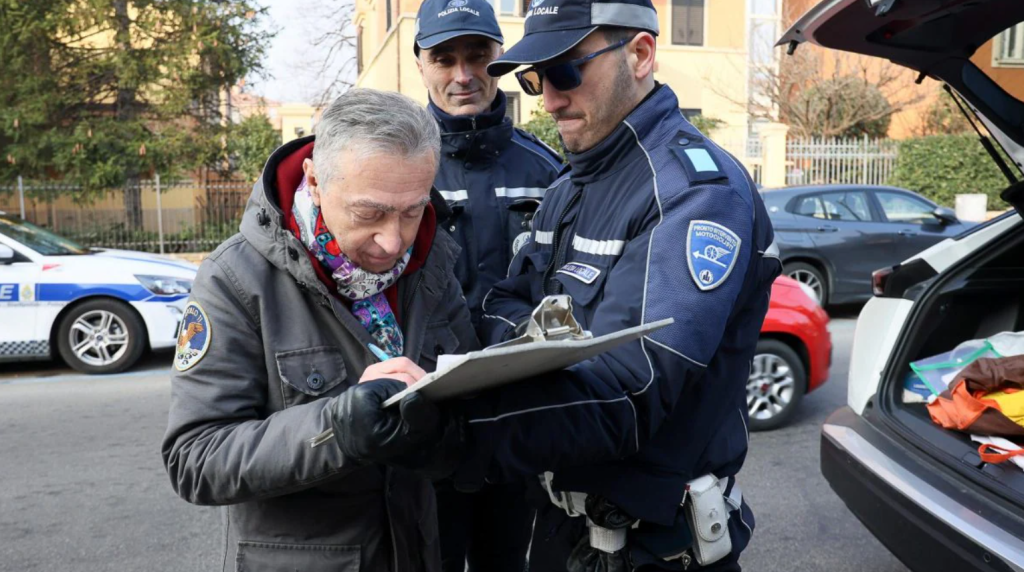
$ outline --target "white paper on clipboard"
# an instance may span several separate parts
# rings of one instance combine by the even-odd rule
[[[440,362],[438,370],[425,376],[414,385],[393,396],[385,402],[384,407],[395,405],[406,395],[418,391],[435,402],[478,392],[565,368],[596,356],[617,346],[637,339],[673,323],[673,317],[662,320],[593,338],[579,340],[573,339],[550,341],[538,341],[516,345],[501,345],[466,354],[447,357]]]

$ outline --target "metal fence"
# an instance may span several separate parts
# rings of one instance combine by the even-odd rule
[[[87,192],[77,186],[32,182],[20,179],[13,185],[0,185],[0,211],[17,216],[87,247],[117,248],[161,253],[208,252],[237,232],[243,211],[252,188],[252,183],[240,181],[203,182],[191,181],[161,181],[157,178],[121,188],[98,192]]]
[[[0,185],[0,211],[22,216],[27,220],[88,247],[120,248],[164,253],[207,252],[238,231],[239,222],[252,187],[251,183],[242,181],[199,182],[195,181],[162,181],[157,177],[128,187],[99,192],[87,192],[76,186],[18,180],[16,184]],[[896,164],[898,147],[892,140],[791,139],[786,142],[786,183],[790,185],[813,184],[886,184]],[[750,137],[723,145],[745,164],[757,183],[762,183],[766,142],[756,137]]]
[[[786,158],[786,180],[788,185],[827,184],[849,184],[884,185],[892,173],[897,161],[897,147],[894,141],[886,139],[865,139],[791,139],[787,141]]]

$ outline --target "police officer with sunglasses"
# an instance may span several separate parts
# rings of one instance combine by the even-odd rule
[[[752,178],[735,159],[683,118],[673,89],[654,80],[659,18],[650,0],[533,0],[526,17],[524,38],[487,67],[491,75],[500,76],[527,65],[515,75],[526,94],[539,95],[558,126],[571,170],[552,185],[534,221],[531,237],[512,262],[507,279],[497,284],[485,298],[481,330],[484,346],[510,339],[545,295],[571,294],[576,319],[596,336],[670,317],[675,324],[566,370],[502,388],[452,406],[465,418],[466,449],[455,475],[456,487],[465,488],[517,478],[524,474],[539,475],[552,504],[535,525],[530,570],[739,570],[738,557],[752,536],[754,521],[736,480],[748,448],[746,382],[773,280],[782,271],[771,225]]]
[[[498,281],[504,278],[515,251],[528,239],[531,220],[547,188],[562,167],[560,156],[527,132],[514,128],[507,114],[507,96],[497,87],[498,79],[487,74],[487,66],[502,53],[503,36],[489,0],[425,0],[418,11],[415,44],[416,62],[429,96],[428,108],[442,129],[442,149],[440,165],[434,184],[450,207],[450,216],[438,224],[453,236],[462,249],[454,268],[470,308],[473,323],[479,325],[483,296]],[[521,479],[513,482],[489,485],[474,494],[455,490],[450,479],[436,482],[442,563],[444,572],[473,572],[521,572],[524,568],[534,511],[525,501],[525,482]]]

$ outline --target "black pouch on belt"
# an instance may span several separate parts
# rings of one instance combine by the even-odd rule
[[[693,536],[685,515],[684,509],[680,507],[677,511],[674,524],[670,527],[641,521],[639,527],[629,532],[629,550],[634,572],[675,571],[686,571],[681,555],[693,546]]]

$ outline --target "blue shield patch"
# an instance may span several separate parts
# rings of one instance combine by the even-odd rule
[[[178,336],[174,361],[175,368],[179,371],[185,371],[196,365],[205,355],[209,348],[212,337],[212,326],[205,312],[197,302],[190,302],[185,309]]]
[[[731,272],[739,255],[742,241],[736,234],[724,226],[710,221],[695,220],[690,222],[687,238],[687,253],[688,265],[691,276],[700,290],[707,291],[717,288],[725,281]]]

